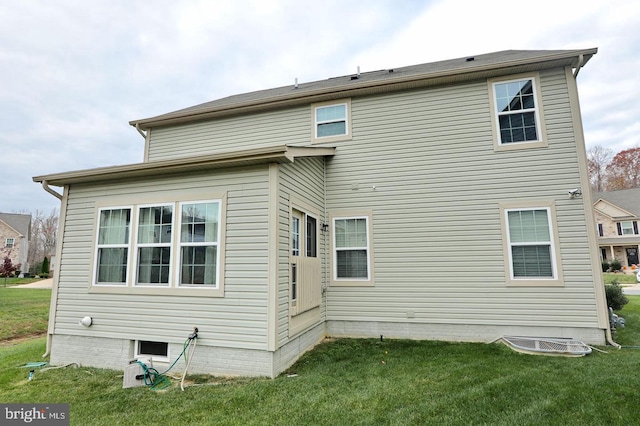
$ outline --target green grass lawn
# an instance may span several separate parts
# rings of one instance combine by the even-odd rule
[[[635,274],[613,273],[603,273],[604,284],[609,284],[616,280],[620,284],[638,284],[637,279]]]
[[[285,374],[275,379],[219,379],[196,375],[190,379],[198,383],[181,391],[175,379],[171,388],[161,391],[140,388],[122,389],[122,372],[91,368],[67,368],[44,371],[36,370],[34,381],[27,381],[28,370],[19,366],[40,360],[45,348],[45,338],[36,338],[17,344],[0,346],[0,402],[29,402],[70,403],[72,425],[200,425],[204,424],[229,425],[403,425],[414,424],[453,425],[566,425],[639,424],[637,403],[640,399],[640,380],[636,374],[640,362],[640,349],[626,348],[619,350],[604,347],[609,353],[594,352],[582,358],[549,357],[520,354],[499,343],[481,344],[399,340],[343,339],[326,342],[304,356]],[[640,345],[640,296],[629,296],[630,302],[619,314],[627,319],[627,328],[618,331],[618,341],[627,346]]]
[[[0,278],[0,287],[5,287],[31,283],[35,282],[40,281],[43,279],[41,278]]]
[[[47,327],[51,293],[51,289],[31,289],[9,288],[0,287],[0,341],[8,339],[30,336],[46,333]]]

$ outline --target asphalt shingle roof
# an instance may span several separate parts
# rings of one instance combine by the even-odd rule
[[[593,193],[593,201],[595,202],[602,199],[631,213],[640,218],[640,188],[614,191],[604,192],[597,192]]]
[[[8,225],[24,236],[28,238],[30,237],[31,215],[20,214],[6,213],[0,213],[0,219]]]

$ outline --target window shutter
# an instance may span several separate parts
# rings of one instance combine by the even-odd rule
[[[598,224],[598,232],[600,237],[603,237],[603,226],[602,224]]]
[[[618,235],[622,235],[622,232],[621,223],[617,223],[617,229]]]
[[[638,231],[638,225],[637,221],[633,221],[633,228],[634,234],[638,235],[636,234],[640,233]]]

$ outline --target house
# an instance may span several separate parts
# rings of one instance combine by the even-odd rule
[[[595,219],[597,224],[598,242],[601,260],[611,261],[617,259],[623,267],[640,266],[638,251],[640,247],[640,234],[638,224],[640,220],[640,188],[631,189],[606,192],[598,192],[593,194]]]
[[[590,194],[571,196],[569,190],[589,187],[576,77],[597,49],[547,51],[505,51],[419,65],[361,73],[233,96],[162,115],[130,122],[145,139],[144,162],[33,177],[61,200],[61,223],[48,340],[52,364],[69,363],[121,369],[135,356],[148,355],[159,368],[178,357],[192,328],[198,327],[198,345],[188,371],[195,373],[276,376],[326,336],[490,341],[503,335],[571,337],[593,344],[606,343],[608,323]]]
[[[31,215],[24,214],[4,213],[0,213],[0,263],[6,257],[10,258],[13,265],[20,265],[20,271],[29,271],[28,257],[31,228]]]

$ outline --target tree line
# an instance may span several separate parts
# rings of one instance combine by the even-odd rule
[[[614,154],[611,149],[596,145],[589,149],[587,153],[591,190],[596,192],[611,191],[636,188],[640,188],[640,146],[624,150]]]

